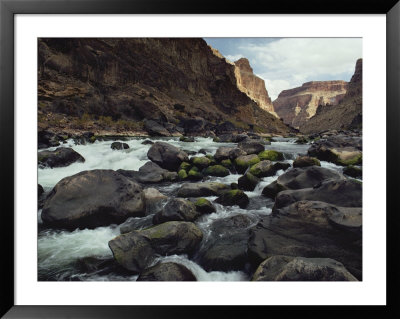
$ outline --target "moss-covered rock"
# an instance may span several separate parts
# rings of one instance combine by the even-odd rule
[[[210,201],[204,198],[199,198],[195,203],[196,209],[202,214],[208,214],[212,213],[216,211],[215,208]]]
[[[94,143],[97,139],[98,138],[94,135],[95,136],[91,136],[89,139],[89,142],[92,143]]]
[[[226,159],[221,161],[221,165],[227,168],[231,168],[232,166],[233,165],[231,160],[230,159]]]
[[[239,157],[235,159],[235,166],[238,172],[240,173],[244,173],[247,169],[247,168],[256,164],[259,162],[260,162],[260,158],[256,155],[254,154],[250,154],[252,155],[239,156]]]
[[[201,169],[203,169],[209,166],[211,162],[211,160],[205,156],[201,156],[203,157],[192,157],[191,160],[192,164]]]
[[[193,180],[200,180],[204,177],[203,176],[199,170],[196,166],[194,166],[189,170],[188,175],[188,179]]]
[[[182,162],[179,168],[179,170],[186,170],[184,171],[188,172],[192,166],[190,163],[186,162]]]
[[[339,155],[336,163],[343,166],[347,166],[358,165],[362,164],[362,153],[358,153],[360,154],[355,154],[352,156],[341,156]]]
[[[258,183],[260,182],[260,179],[256,177],[252,174],[248,172],[245,175],[241,176],[238,180],[238,188],[247,191],[253,191]]]
[[[316,166],[321,166],[320,162],[317,158],[313,157],[305,156],[298,156],[293,163],[293,167],[306,167],[315,165]]]
[[[231,190],[225,193],[224,193],[214,201],[218,203],[225,206],[232,206],[237,205],[241,208],[246,208],[249,203],[249,199],[247,195],[241,190],[237,189],[233,190]]]
[[[180,180],[184,180],[187,179],[188,175],[186,171],[183,169],[182,169],[178,172],[178,176]]]
[[[204,175],[216,176],[220,177],[224,177],[229,175],[229,170],[223,166],[221,165],[212,165],[214,166],[207,167],[203,172]]]
[[[262,177],[273,176],[276,172],[276,170],[273,163],[271,161],[267,160],[264,160],[252,166],[251,167],[249,171],[253,176],[261,178],[259,177]]]
[[[362,169],[351,165],[344,168],[343,173],[347,175],[355,178],[362,177]]]
[[[258,156],[260,159],[261,160],[265,160],[276,161],[283,160],[284,158],[282,153],[274,150],[266,150],[259,153]]]

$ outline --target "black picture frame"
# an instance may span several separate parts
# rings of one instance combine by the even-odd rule
[[[219,1],[145,0],[46,0],[0,0],[0,36],[1,46],[0,57],[1,61],[0,82],[0,149],[2,153],[0,157],[0,180],[3,186],[1,194],[1,222],[3,226],[0,232],[2,245],[1,256],[1,305],[0,314],[7,318],[147,318],[182,317],[200,318],[201,317],[254,316],[256,311],[269,316],[276,315],[312,316],[316,312],[326,315],[338,317],[351,317],[369,314],[374,317],[389,318],[400,317],[398,287],[400,274],[396,265],[396,246],[400,241],[397,229],[399,222],[395,198],[398,191],[394,185],[399,178],[398,168],[399,158],[398,138],[400,134],[400,83],[399,79],[400,35],[400,3],[396,0],[329,0],[265,1],[260,3],[250,0],[237,4]],[[144,14],[282,14],[385,14],[387,21],[386,39],[387,43],[387,116],[386,120],[387,128],[386,134],[387,160],[386,164],[387,188],[387,306],[319,306],[315,307],[301,306],[292,306],[286,307],[270,306],[268,310],[261,306],[244,306],[236,307],[214,306],[85,306],[15,306],[14,299],[14,176],[15,172],[14,159],[14,14],[38,14],[127,14],[131,13]]]

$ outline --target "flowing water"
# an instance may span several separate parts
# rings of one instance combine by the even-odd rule
[[[108,245],[109,241],[120,234],[119,225],[114,225],[92,229],[76,230],[71,232],[62,230],[44,229],[40,217],[41,209],[38,213],[38,280],[63,280],[128,281],[136,280],[137,276],[122,273],[106,265],[105,269],[87,272],[81,270],[77,265],[79,259],[94,256],[106,261],[112,259],[112,253]],[[49,192],[62,178],[73,175],[85,170],[100,169],[116,169],[137,170],[148,161],[147,153],[151,145],[143,145],[144,138],[133,138],[129,140],[120,141],[128,144],[130,148],[126,150],[113,151],[110,147],[113,141],[97,141],[93,144],[77,145],[72,140],[68,140],[64,147],[70,147],[82,155],[85,159],[85,163],[75,163],[67,167],[38,169],[38,182]],[[263,178],[253,192],[246,192],[250,200],[249,206],[245,209],[241,209],[237,206],[223,206],[215,203],[216,212],[199,218],[195,223],[204,233],[204,243],[211,234],[210,226],[219,219],[240,214],[246,214],[252,222],[253,227],[262,216],[270,214],[273,204],[272,200],[261,195],[263,188],[278,178],[284,172],[280,170],[274,176]],[[207,272],[199,265],[183,254],[157,258],[153,263],[171,261],[182,264],[192,271],[198,281],[239,281],[250,280],[245,272],[237,271],[226,272],[216,271]],[[197,152],[201,149],[205,149],[209,154],[214,154],[220,146],[237,146],[233,143],[216,143],[210,138],[196,138],[196,142],[181,142],[176,138],[159,138],[152,141],[165,141],[184,150]],[[294,143],[294,139],[279,138],[265,148],[284,152],[285,162],[292,164],[296,156],[306,154],[310,145],[299,145]],[[164,185],[151,185],[147,187],[156,187],[162,194],[171,195],[184,183],[178,182]],[[232,174],[225,177],[212,177],[208,179],[226,184],[236,183],[241,175]],[[326,162],[321,162],[321,166],[342,172],[342,167]],[[217,197],[206,197],[211,201]],[[54,150],[54,147],[46,150]]]

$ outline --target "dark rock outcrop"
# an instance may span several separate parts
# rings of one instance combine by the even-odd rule
[[[42,151],[38,153],[38,164],[40,168],[51,167],[49,168],[60,167],[64,167],[76,162],[85,162],[85,159],[78,153],[72,149],[68,148],[60,147],[53,151]]]

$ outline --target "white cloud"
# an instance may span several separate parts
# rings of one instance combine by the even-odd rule
[[[362,38],[286,38],[264,44],[259,44],[239,47],[241,51],[250,61],[250,62],[265,81],[267,89],[273,101],[282,90],[300,86],[305,82],[313,80],[325,80],[327,76],[332,79],[337,75],[338,79],[349,80],[354,71],[356,60],[362,56]],[[345,73],[348,79],[342,79]]]
[[[234,55],[228,55],[224,57],[227,58],[229,61],[234,62],[238,60],[243,57],[245,56],[241,54],[238,54]]]

